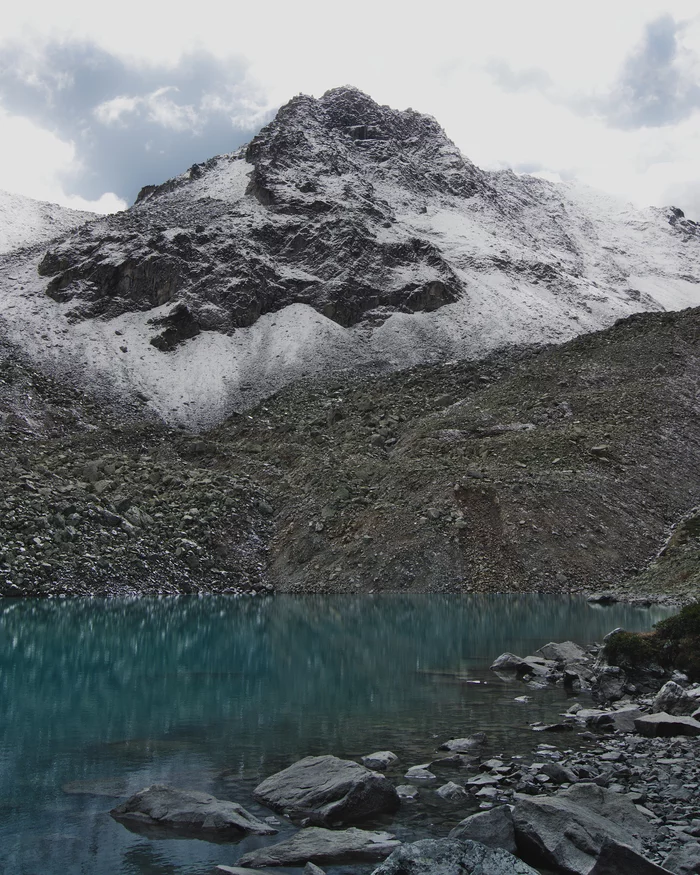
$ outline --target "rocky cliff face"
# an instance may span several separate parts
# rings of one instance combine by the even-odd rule
[[[462,156],[433,119],[412,111],[401,112],[380,106],[356,89],[343,88],[329,92],[319,100],[304,95],[291,100],[244,150],[194,166],[183,177],[142,191],[134,209],[94,224],[48,252],[40,264],[40,274],[50,278],[47,293],[57,301],[75,301],[75,316],[115,315],[132,309],[150,309],[179,297],[203,328],[227,331],[254,323],[261,315],[297,302],[307,304],[343,326],[352,325],[378,308],[408,312],[432,310],[456,299],[465,289],[445,254],[434,243],[409,229],[393,232],[402,203],[425,212],[427,199],[442,195],[463,200],[488,187],[483,174]]]
[[[700,238],[697,225],[677,210],[639,210],[597,192],[506,172],[486,173],[462,156],[434,119],[413,111],[398,111],[378,104],[355,88],[332,90],[318,99],[298,95],[243,150],[196,165],[163,185],[146,187],[130,210],[83,225],[43,253],[0,258],[0,333],[27,352],[33,361],[91,388],[105,387],[123,398],[141,397],[166,421],[199,428],[264,398],[297,377],[337,370],[388,370],[428,362],[479,357],[507,344],[562,341],[641,310],[677,309],[700,304]]]

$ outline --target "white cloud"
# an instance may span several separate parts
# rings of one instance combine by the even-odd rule
[[[125,117],[133,114],[137,110],[141,103],[141,99],[137,97],[121,96],[105,101],[96,106],[93,112],[98,121],[105,125],[125,124]]]
[[[62,141],[51,133],[36,126],[25,119],[11,115],[0,109],[0,128],[2,132],[0,139],[0,189],[73,208],[103,213],[113,212],[126,208],[126,203],[111,192],[105,193],[97,200],[90,200],[67,194],[60,178],[75,171],[75,153],[72,145]]]
[[[200,48],[222,59],[234,53],[247,59],[245,79],[228,108],[225,94],[205,94],[199,103],[179,100],[165,88],[137,96],[129,90],[100,104],[94,113],[100,122],[117,130],[139,112],[164,129],[196,133],[200,112],[221,111],[240,127],[264,116],[260,95],[266,95],[265,106],[283,103],[299,91],[318,95],[340,84],[356,84],[379,101],[402,109],[408,106],[435,116],[467,155],[484,167],[536,165],[539,173],[578,179],[640,202],[663,203],[663,199],[699,189],[700,171],[693,156],[699,153],[700,135],[692,118],[657,130],[612,130],[600,116],[583,117],[532,89],[550,87],[559,97],[600,96],[610,92],[626,61],[641,42],[647,24],[666,14],[683,23],[679,64],[684,71],[695,67],[692,52],[700,53],[700,19],[696,0],[590,0],[585,4],[563,3],[559,0],[493,0],[488,4],[433,0],[428,6],[416,0],[357,0],[350,6],[319,0],[269,0],[264,4],[232,4],[222,7],[218,0],[198,0],[196,16],[189,7],[142,0],[123,0],[117,7],[80,0],[64,0],[60,5],[36,0],[28,7],[16,4],[3,15],[3,35],[20,39],[26,44],[58,37],[88,39],[136,65],[175,64],[184,52]],[[517,76],[509,93],[484,71],[495,64]],[[51,137],[13,127],[12,134],[18,144],[18,168],[24,147],[31,156],[34,146],[22,137]],[[160,155],[164,146],[149,133],[137,147]],[[32,157],[18,175],[37,190]],[[70,144],[60,143],[47,162],[51,167]],[[39,172],[50,180],[74,159],[67,157],[52,176],[50,169]],[[255,82],[255,98],[246,105],[246,90]],[[524,71],[523,88],[519,88],[518,71]]]

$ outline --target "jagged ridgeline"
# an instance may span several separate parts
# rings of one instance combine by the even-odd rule
[[[87,225],[47,252],[38,271],[50,279],[46,292],[58,302],[74,302],[73,317],[112,316],[178,302],[176,308],[155,318],[154,345],[165,350],[203,330],[228,331],[253,324],[262,314],[305,303],[341,326],[385,320],[391,313],[433,311],[474,291],[476,277],[494,273],[544,286],[557,294],[580,291],[596,300],[598,272],[633,300],[647,296],[628,282],[630,265],[603,263],[615,249],[614,241],[593,239],[602,249],[589,253],[586,244],[600,232],[557,196],[551,184],[538,179],[485,173],[464,157],[431,116],[383,107],[355,88],[329,90],[321,99],[300,95],[281,108],[274,120],[243,149],[193,166],[183,175],[158,186],[145,186],[132,209]],[[662,217],[682,238],[697,237],[697,227],[677,210]],[[583,276],[586,280],[587,289],[575,288]]]
[[[192,335],[195,321],[201,328],[224,330],[250,325],[262,314],[295,303],[305,303],[344,326],[352,325],[378,306],[407,312],[433,310],[458,297],[464,285],[438,247],[405,229],[397,234],[397,212],[403,207],[426,211],[425,198],[441,194],[464,199],[488,187],[481,172],[458,151],[433,118],[413,111],[398,111],[379,105],[357,89],[343,88],[330,91],[320,99],[300,95],[281,109],[274,120],[239,152],[211,159],[163,185],[143,188],[133,209],[85,227],[46,254],[38,270],[49,278],[48,295],[59,301],[75,300],[77,316],[114,315],[133,309],[149,309],[181,297],[186,303],[168,323],[172,330],[159,342],[165,346],[179,337]]]
[[[24,352],[35,367],[122,405],[140,402],[167,424],[197,429],[214,426],[304,377],[387,371],[454,360],[481,359],[496,350],[524,344],[560,343],[581,334],[601,330],[636,312],[674,310],[700,305],[700,227],[675,208],[638,208],[582,186],[502,171],[483,171],[462,155],[433,118],[412,110],[399,111],[379,104],[355,88],[343,86],[320,97],[297,96],[245,148],[198,164],[162,185],[145,187],[131,209],[76,225],[81,216],[62,216],[57,238],[40,221],[28,249],[11,248],[0,257],[0,337]]]

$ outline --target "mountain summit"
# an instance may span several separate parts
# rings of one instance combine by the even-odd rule
[[[46,255],[39,270],[50,279],[48,293],[58,301],[76,300],[76,316],[115,315],[133,309],[144,309],[177,299],[185,302],[198,326],[225,331],[253,324],[261,315],[295,303],[307,304],[344,327],[356,323],[376,308],[408,312],[434,309],[459,297],[463,285],[441,248],[398,221],[403,208],[426,212],[428,199],[443,196],[465,200],[486,187],[483,176],[456,148],[433,119],[410,110],[401,112],[380,106],[356,88],[338,88],[319,98],[296,96],[242,151],[194,166],[180,178],[141,190],[135,207],[73,237]]]
[[[343,86],[316,98],[298,95],[244,149],[200,163],[165,184],[145,187],[129,211],[97,219],[68,234],[41,256],[10,254],[0,261],[0,294],[13,313],[4,323],[4,333],[42,363],[123,396],[143,398],[165,420],[195,426],[215,422],[300,376],[342,368],[392,369],[422,362],[481,356],[504,344],[558,341],[606,326],[635,311],[676,309],[700,303],[700,228],[676,209],[638,209],[592,190],[511,173],[482,171],[461,154],[432,117],[379,105],[358,89]]]

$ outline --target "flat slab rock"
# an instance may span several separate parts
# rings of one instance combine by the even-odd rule
[[[318,864],[334,864],[358,862],[374,862],[385,858],[400,846],[400,842],[391,834],[386,832],[375,832],[352,828],[344,830],[331,830],[319,827],[310,827],[301,830],[288,840],[249,852],[239,859],[240,866],[256,868],[267,866],[300,866],[310,862]]]
[[[683,735],[690,736],[700,736],[700,721],[688,716],[675,716],[662,712],[642,716],[634,720],[635,729],[641,734],[648,737],[666,737]]]
[[[293,817],[306,817],[311,823],[325,825],[356,822],[383,813],[392,813],[400,807],[400,800],[393,785],[382,775],[352,761],[340,759],[331,755],[305,758],[268,778],[255,788],[253,795],[256,800],[277,811],[286,813]]]
[[[480,843],[468,840],[448,839],[427,839],[404,845],[392,853],[390,857],[374,871],[371,875],[537,875],[536,870],[506,851],[487,847]]]
[[[123,803],[110,811],[112,817],[123,824],[136,829],[154,827],[180,833],[210,835],[239,838],[245,835],[273,835],[277,833],[276,829],[252,815],[237,803],[219,799],[209,794],[172,788],[162,785],[153,785],[136,793]]]

